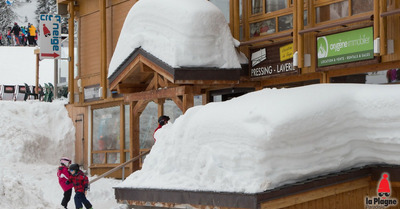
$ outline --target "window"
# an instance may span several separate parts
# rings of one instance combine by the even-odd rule
[[[290,15],[286,15],[278,17],[278,29],[279,33],[280,31],[284,31],[290,29],[294,28],[293,27],[293,14],[288,14]]]
[[[354,15],[371,11],[373,11],[373,0],[353,0],[351,1],[352,7],[352,15]]]
[[[120,163],[120,106],[113,107],[93,110],[93,142],[92,146],[93,154],[93,164],[109,164]]]
[[[124,124],[125,122],[124,128],[125,126],[124,132],[125,130],[124,148],[125,156],[128,156],[127,158],[125,158],[126,161],[129,160],[129,152],[130,138],[130,106],[128,105],[124,105],[124,109],[125,119]]]
[[[250,13],[255,14],[262,13],[262,9],[263,5],[262,4],[262,0],[252,0],[251,10],[252,12]]]
[[[265,8],[266,13],[268,13],[276,11],[287,8],[287,3],[289,3],[285,0],[265,0],[265,3],[266,7],[265,5],[266,10]]]
[[[349,16],[349,4],[348,0],[340,2],[339,2],[323,6],[319,7],[316,8],[316,22],[318,23],[331,20],[334,20]]]
[[[273,19],[270,19],[255,23],[251,23],[250,26],[250,37],[257,37],[257,36],[269,34],[277,32],[276,31],[276,25],[275,18],[271,18]]]

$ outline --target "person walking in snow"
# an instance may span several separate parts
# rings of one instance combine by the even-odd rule
[[[18,26],[17,22],[15,22],[13,28],[11,29],[11,33],[14,33],[15,45],[18,45],[16,46],[20,45],[19,39],[20,33],[21,30],[19,24]]]
[[[168,116],[163,115],[159,117],[158,122],[159,125],[158,126],[153,133],[154,143],[156,142],[156,138],[154,136],[157,130],[158,130],[163,126],[168,123],[169,119],[170,120],[169,116]]]
[[[57,175],[58,177],[59,183],[64,192],[62,202],[61,200],[61,205],[65,208],[67,208],[68,202],[70,201],[72,193],[72,189],[73,185],[72,184],[68,184],[66,183],[70,178],[70,174],[68,170],[69,165],[71,164],[71,160],[70,159],[66,157],[62,157],[60,160],[60,164],[61,164],[58,169]]]
[[[75,190],[75,194],[74,198],[76,209],[83,209],[83,205],[88,209],[93,209],[92,205],[86,197],[86,193],[89,189],[89,181],[87,176],[79,169],[79,165],[77,164],[71,164],[69,168],[70,175],[70,179],[67,182],[67,184],[72,184]]]

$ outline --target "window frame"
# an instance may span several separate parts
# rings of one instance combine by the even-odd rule
[[[126,109],[126,105],[130,106],[130,103],[112,102],[114,103],[109,103],[96,106],[92,106],[91,110],[91,137],[90,144],[91,142],[90,151],[90,163],[91,167],[100,167],[104,166],[117,165],[125,162],[130,159],[126,159],[125,153],[130,153],[129,145],[125,148],[125,120],[126,122],[125,113]],[[108,150],[94,150],[94,124],[93,126],[94,118],[94,111],[108,108],[112,108],[114,107],[119,107],[119,129],[120,127],[119,136],[119,145],[116,149]],[[108,163],[108,154],[119,153],[119,163]],[[94,163],[94,154],[104,154],[104,163]],[[131,143],[130,137],[128,142]]]

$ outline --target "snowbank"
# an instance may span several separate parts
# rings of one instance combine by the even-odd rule
[[[115,50],[109,66],[109,77],[118,67],[136,48],[141,47],[145,50],[158,58],[173,67],[194,67],[198,66],[205,67],[234,68],[240,68],[238,55],[234,47],[234,41],[227,23],[222,12],[212,3],[205,0],[171,0],[167,1],[151,0],[141,0],[134,4],[126,18]]]
[[[400,106],[400,85],[384,86],[380,85],[332,84],[315,85],[288,89],[264,89],[229,101],[191,108],[173,124],[166,125],[156,133],[157,142],[145,160],[143,169],[132,174],[117,187],[195,190],[211,191],[255,193],[313,176],[371,163],[381,163],[400,164]]]
[[[63,194],[56,175],[60,157],[65,156],[74,158],[75,129],[64,105],[65,101],[57,100],[51,103],[32,101],[22,102],[0,101],[0,195],[0,208],[25,208],[27,209],[62,208],[60,204]],[[88,198],[97,209],[126,208],[126,206],[117,204],[114,196],[112,187],[119,183],[119,180],[109,179],[102,179],[91,185],[91,190],[88,194]],[[74,208],[74,201],[73,198],[69,203],[69,208]]]
[[[2,145],[0,148],[0,158],[10,162],[19,162],[30,163],[35,162],[58,163],[58,159],[62,156],[69,154],[74,153],[75,131],[72,121],[68,116],[68,113],[64,106],[64,102],[57,99],[54,103],[49,103],[34,101],[21,102],[5,101],[0,101],[0,140]]]

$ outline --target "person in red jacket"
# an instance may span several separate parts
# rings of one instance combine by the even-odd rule
[[[79,169],[79,165],[77,164],[71,164],[69,168],[69,171],[71,175],[69,181],[68,179],[67,184],[73,183],[72,184],[75,190],[75,194],[74,198],[76,209],[82,209],[83,205],[88,209],[93,209],[92,204],[88,201],[86,197],[86,193],[89,189],[89,184],[88,177]]]
[[[69,202],[71,198],[73,184],[66,184],[70,177],[70,173],[68,171],[68,167],[71,163],[71,160],[69,159],[70,158],[64,157],[60,159],[60,161],[61,165],[59,166],[57,174],[60,186],[61,186],[64,192],[63,198],[61,204],[65,208],[67,208],[68,202]]]
[[[159,125],[158,126],[153,133],[154,143],[156,142],[156,138],[154,136],[157,130],[159,129],[166,124],[167,124],[170,119],[169,116],[167,116],[163,115],[159,117],[158,121]]]

